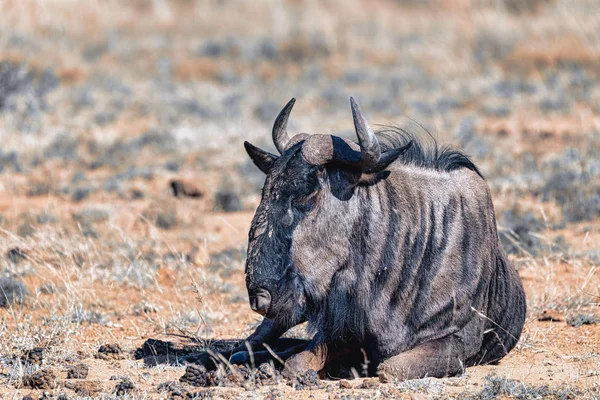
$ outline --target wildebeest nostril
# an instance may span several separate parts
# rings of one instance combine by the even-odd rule
[[[263,289],[259,289],[253,293],[249,297],[250,305],[252,310],[262,315],[266,314],[270,306],[271,300],[271,296],[269,292]]]

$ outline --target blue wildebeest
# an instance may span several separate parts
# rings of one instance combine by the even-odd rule
[[[461,152],[437,145],[427,148],[415,137],[399,129],[389,128],[374,134],[353,98],[351,105],[358,142],[322,134],[289,136],[285,127],[294,102],[293,98],[277,117],[273,129],[273,139],[280,156],[271,154],[246,142],[245,147],[252,160],[266,175],[261,201],[251,225],[246,268],[246,283],[252,309],[266,318],[246,342],[254,348],[253,357],[261,360],[271,354],[262,345],[271,345],[290,328],[306,321],[314,335],[311,341],[294,345],[280,352],[278,357],[285,360],[284,375],[292,376],[307,370],[327,371],[328,366],[360,359],[369,360],[364,372],[379,376],[382,381],[454,375],[473,365],[497,362],[515,346],[522,331],[526,310],[525,297],[520,279],[500,245],[490,191],[478,168]],[[249,355],[245,346],[223,353],[233,363],[246,363]],[[205,353],[186,357],[191,361],[214,367]]]

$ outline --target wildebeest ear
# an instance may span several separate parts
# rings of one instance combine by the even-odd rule
[[[257,147],[246,141],[245,140],[244,146],[248,154],[254,163],[260,170],[266,174],[268,174],[274,163],[278,158],[278,157]]]
[[[407,151],[409,150],[413,143],[412,140],[405,145],[399,148],[386,151],[382,153],[380,157],[378,162],[373,166],[366,169],[362,172],[369,174],[370,173],[376,173],[382,171],[386,168],[399,157]]]

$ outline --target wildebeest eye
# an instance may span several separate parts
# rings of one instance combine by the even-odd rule
[[[317,192],[314,192],[307,196],[295,199],[292,203],[293,209],[303,213],[306,212],[310,211],[314,205],[316,198]]]

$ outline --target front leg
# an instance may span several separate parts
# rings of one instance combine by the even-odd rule
[[[463,360],[465,359],[464,345],[462,344],[460,339],[453,335],[424,343],[404,352],[390,358],[382,362],[378,367],[377,372],[380,379],[383,383],[430,377],[440,378],[446,376],[452,376],[463,372],[464,368]]]
[[[265,318],[252,334],[241,344],[229,350],[219,352],[219,354],[228,360],[233,354],[244,351],[247,351],[246,343],[253,348],[262,348],[262,343],[266,343],[270,345],[280,337],[287,329],[284,328],[274,320],[270,320]],[[202,365],[208,370],[214,370],[217,366],[213,357],[209,352],[205,351],[188,355],[181,358],[179,362],[192,363]]]
[[[233,354],[228,361],[232,364],[246,364],[254,367],[266,362],[283,362],[292,356],[305,350],[309,342],[298,339],[280,339],[277,344],[278,347],[282,347],[282,350],[272,348],[256,352],[243,351]]]
[[[263,343],[273,346],[277,339],[291,327],[282,324],[274,320],[270,320],[265,318],[253,333],[241,344],[230,350],[219,352],[221,356],[228,360],[234,353],[245,352],[248,350],[247,344],[253,349],[263,349]],[[215,362],[214,358],[210,353],[205,351],[188,355],[179,359],[179,363],[192,363],[201,365],[208,370],[215,370],[219,361]]]

